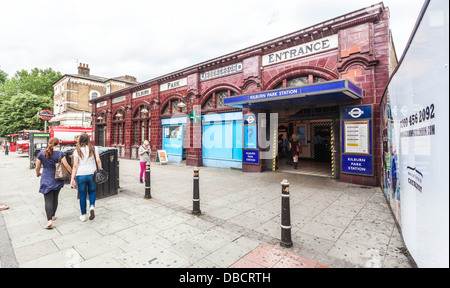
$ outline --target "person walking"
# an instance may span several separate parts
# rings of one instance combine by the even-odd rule
[[[65,157],[65,152],[55,150],[59,144],[59,139],[55,137],[49,139],[48,145],[47,149],[38,153],[36,163],[36,176],[41,178],[39,192],[44,195],[45,209],[48,222],[47,223],[46,229],[53,229],[53,223],[58,205],[58,198],[60,190],[64,185],[64,180],[55,179],[56,164],[61,160],[61,162],[70,174],[72,170]],[[41,165],[43,166],[42,173],[41,172]]]
[[[290,142],[290,150],[294,165],[294,169],[297,169],[298,165],[298,158],[301,153],[302,153],[302,149],[299,141],[298,140],[298,136],[295,134],[292,135],[292,139]]]
[[[81,216],[78,218],[84,223],[87,219],[86,213],[87,207],[87,197],[89,194],[90,213],[89,220],[92,220],[96,217],[94,212],[96,196],[96,184],[94,181],[94,173],[97,169],[96,162],[99,170],[102,169],[101,161],[97,147],[95,147],[91,144],[89,135],[85,134],[81,134],[79,138],[75,149],[73,153],[73,166],[71,178],[71,187],[78,185],[79,200],[80,204]]]
[[[143,175],[145,175],[146,165],[146,163],[151,161],[150,158],[151,148],[150,150],[149,141],[147,140],[145,140],[143,144],[139,149],[138,151],[140,162],[140,183],[144,183],[143,180]]]

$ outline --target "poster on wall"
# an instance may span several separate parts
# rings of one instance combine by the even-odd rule
[[[368,120],[364,121],[345,121],[344,127],[345,135],[345,153],[354,153],[369,154],[369,121]]]

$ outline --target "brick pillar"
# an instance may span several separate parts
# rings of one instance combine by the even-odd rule
[[[124,114],[125,126],[124,130],[125,136],[125,153],[124,158],[130,159],[131,157],[132,134],[132,108],[131,104],[127,104],[125,108],[125,116]],[[131,93],[127,94],[127,102],[130,101],[131,103]]]
[[[197,119],[196,123],[192,123],[193,121],[188,118],[187,123],[189,126],[188,130],[190,134],[190,146],[187,150],[186,165],[189,166],[203,166],[202,153],[202,126],[201,119]],[[199,97],[195,96],[192,96],[193,102],[192,104],[188,105],[188,115],[195,109],[196,115],[201,116],[201,107],[199,103]]]
[[[156,161],[156,157],[157,151],[158,150],[162,149],[162,128],[160,116],[160,107],[159,103],[155,103],[155,105],[151,105],[151,132],[150,139],[151,155],[151,159],[152,161]]]
[[[111,108],[112,108],[112,101],[113,100],[109,99],[107,104],[109,108],[108,108],[107,112],[106,123],[106,133],[105,137],[106,137],[105,141],[105,145],[106,147],[110,147],[112,143],[112,137],[113,139],[112,130],[112,126],[113,116]]]

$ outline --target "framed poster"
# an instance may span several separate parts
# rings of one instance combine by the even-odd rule
[[[365,120],[363,121],[345,121],[344,124],[345,149],[344,153],[352,153],[365,154],[369,154],[369,120]]]
[[[168,162],[168,158],[167,154],[165,150],[157,150],[157,155],[159,163],[164,163]]]
[[[307,146],[307,138],[306,129],[306,125],[301,125],[297,126],[297,133],[298,139],[301,145],[303,146]]]

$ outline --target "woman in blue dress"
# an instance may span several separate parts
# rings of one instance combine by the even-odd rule
[[[41,178],[39,192],[44,195],[46,213],[48,222],[45,228],[50,230],[53,226],[53,220],[55,220],[55,215],[58,204],[58,197],[60,190],[64,184],[64,180],[55,179],[55,172],[56,170],[55,165],[61,158],[61,162],[70,174],[72,170],[65,157],[65,152],[55,150],[59,143],[59,139],[55,137],[49,139],[47,150],[41,152],[37,155],[36,166],[36,176]],[[41,164],[43,168],[41,175]]]

